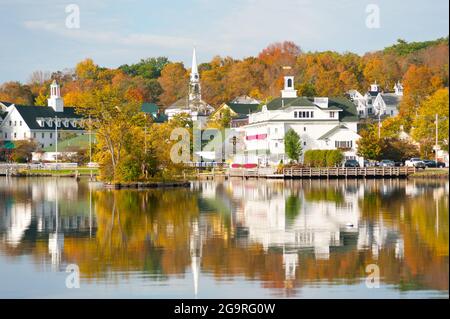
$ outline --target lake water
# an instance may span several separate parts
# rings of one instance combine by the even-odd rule
[[[317,180],[311,181],[253,180],[206,181],[193,183],[191,189],[141,190],[106,190],[85,180],[78,182],[71,178],[0,178],[0,298],[448,298],[449,258],[449,185],[447,181],[368,180]],[[79,269],[79,289],[77,284],[75,269]]]

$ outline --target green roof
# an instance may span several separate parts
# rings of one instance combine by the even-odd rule
[[[336,110],[342,110],[339,114],[341,121],[358,121],[358,114],[355,105],[348,99],[344,97],[328,97],[328,108],[322,108],[314,104],[314,97],[298,97],[296,98],[276,98],[268,103],[266,108],[269,110],[276,110],[282,108],[287,108],[293,106],[302,106],[309,107],[313,106],[317,107],[321,109]]]
[[[250,113],[252,113],[258,111],[259,104],[251,104],[233,103],[227,103],[227,105],[231,110],[239,115],[247,115]]]
[[[1,143],[0,145],[0,149],[14,149],[15,147],[15,146],[14,142],[10,141],[3,141],[2,145]]]
[[[44,127],[39,125],[36,119],[41,117],[44,118],[54,118],[56,117],[61,118],[80,119],[83,117],[76,112],[75,108],[71,107],[65,106],[63,112],[56,112],[52,107],[44,106],[33,106],[15,105],[16,110],[20,113],[25,122],[30,129],[54,129],[54,127],[51,127],[44,123]],[[58,130],[63,130],[80,131],[84,129],[79,126],[73,127],[69,125],[69,127],[65,127],[64,125],[58,126]]]
[[[142,112],[149,113],[154,114],[152,113],[157,113],[159,108],[155,103],[147,102],[142,104],[141,109]]]
[[[79,135],[75,137],[61,141],[58,141],[58,152],[63,152],[72,151],[77,148],[82,149],[88,149],[89,147],[89,134],[85,134],[83,135]],[[45,152],[54,152],[56,151],[56,147],[57,146],[54,145],[43,148],[44,153]],[[96,142],[95,135],[93,134],[92,139],[92,143],[94,144]]]
[[[335,107],[343,110],[341,111],[343,112],[339,112],[340,120],[343,121],[351,122],[355,122],[359,119],[357,110],[355,104],[348,99],[344,97],[330,97],[329,100],[329,108],[331,107]]]
[[[142,104],[141,109],[142,113],[143,112],[151,115],[154,122],[157,123],[162,123],[167,121],[168,119],[167,115],[163,112],[157,113],[159,112],[159,108],[155,103],[147,102]]]

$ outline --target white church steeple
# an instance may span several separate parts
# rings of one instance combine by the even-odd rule
[[[60,91],[60,87],[58,83],[57,83],[55,79],[50,86],[50,97],[48,100],[48,106],[53,108],[56,112],[63,112],[64,110],[64,103],[62,97],[61,99]]]
[[[189,96],[189,100],[192,101],[197,100],[201,100],[201,94],[200,79],[199,75],[195,48],[194,47],[193,52],[192,63],[190,77]]]

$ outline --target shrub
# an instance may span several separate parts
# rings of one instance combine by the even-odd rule
[[[309,150],[305,152],[304,158],[304,162],[305,166],[314,167],[330,167],[339,166],[343,159],[343,153],[339,150]]]

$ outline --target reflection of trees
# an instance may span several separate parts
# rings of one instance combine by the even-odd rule
[[[420,196],[410,196],[406,194],[404,187],[395,187],[388,194],[384,194],[379,187],[372,187],[360,200],[361,213],[363,218],[373,223],[381,220],[387,225],[391,225],[398,229],[404,241],[404,259],[398,266],[398,261],[393,259],[394,253],[393,251],[378,260],[381,272],[387,282],[399,285],[401,289],[418,289],[422,288],[443,289],[448,289],[448,275],[449,271],[448,260],[448,251],[449,239],[448,230],[449,226],[448,215],[448,194],[444,193],[443,184],[420,182],[413,184],[415,188],[421,191]],[[433,193],[439,189],[443,191],[437,196]]]
[[[248,199],[239,197],[231,199],[232,191],[220,185],[210,198],[199,201],[197,193],[181,189],[137,191],[133,190],[106,191],[102,190],[93,192],[93,207],[96,217],[97,230],[93,239],[86,236],[65,236],[63,257],[65,262],[78,264],[83,275],[91,279],[111,276],[113,271],[122,274],[135,270],[158,275],[151,278],[164,278],[172,274],[182,274],[191,267],[190,244],[193,220],[198,221],[202,234],[201,271],[211,273],[217,278],[243,276],[248,279],[261,280],[264,287],[277,288],[287,288],[285,270],[283,266],[283,250],[280,246],[264,250],[261,244],[247,242],[245,236],[238,237],[231,221],[237,207]],[[337,284],[355,284],[366,277],[365,266],[375,262],[380,268],[383,282],[396,285],[401,289],[435,289],[448,290],[448,226],[448,194],[443,184],[428,184],[405,182],[394,182],[387,184],[381,181],[365,182],[295,182],[261,184],[255,181],[244,182],[249,195],[253,187],[260,193],[252,195],[260,200],[277,195],[284,200],[287,220],[294,221],[302,207],[312,201],[317,202],[324,201],[341,204],[345,201],[349,191],[358,198],[355,208],[360,212],[360,220],[369,225],[388,225],[404,241],[404,255],[398,258],[393,245],[383,245],[375,257],[370,249],[359,249],[353,244],[331,246],[328,260],[318,260],[310,248],[299,249],[289,246],[289,254],[298,254],[298,264],[293,278],[289,279],[289,287],[301,287],[309,283],[325,280]],[[28,239],[14,248],[0,242],[0,251],[4,254],[14,256],[31,252],[37,261],[48,255],[48,245],[33,227],[24,235]],[[26,189],[22,192],[0,191],[0,200],[13,196],[19,201],[26,201],[29,196]],[[406,194],[405,183],[420,190],[418,195]],[[64,214],[72,204],[61,202],[60,210]],[[84,189],[80,188],[78,198],[83,199],[89,196]],[[228,206],[227,199],[233,204]]]
[[[144,192],[129,190],[121,190],[119,191],[99,191],[94,194],[94,200],[98,226],[95,241],[75,239],[66,241],[65,254],[68,260],[78,263],[82,272],[89,276],[98,276],[110,270],[141,270],[153,273],[168,274],[175,272],[184,272],[185,267],[189,264],[189,254],[188,245],[190,220],[198,214],[196,197],[188,192],[181,190],[162,191],[158,190]]]

